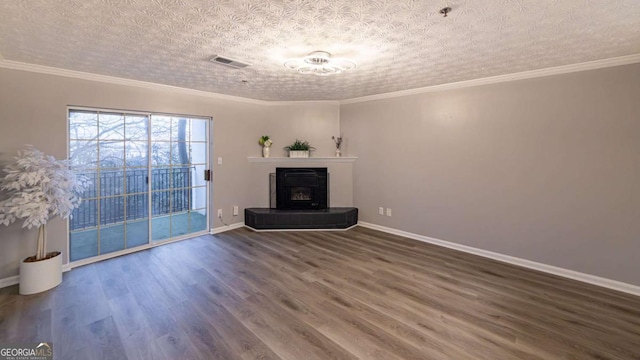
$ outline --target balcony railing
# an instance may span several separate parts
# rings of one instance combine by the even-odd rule
[[[99,225],[112,224],[149,217],[148,169],[129,169],[122,170],[85,171],[81,173],[91,179],[91,185],[83,192],[83,200],[80,207],[74,210],[70,222],[70,231],[96,227],[99,219]],[[175,213],[189,210],[192,201],[191,178],[194,167],[169,167],[165,168],[153,168],[151,174],[151,211],[153,216]]]

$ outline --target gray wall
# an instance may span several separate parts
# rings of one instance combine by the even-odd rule
[[[598,70],[351,104],[341,106],[341,129],[348,140],[347,153],[360,155],[354,166],[354,205],[358,207],[363,221],[633,284],[640,285],[640,220],[640,64]],[[381,216],[376,212],[380,205],[393,210],[392,217]]]
[[[358,206],[363,221],[633,284],[640,285],[640,269],[636,258],[640,251],[640,222],[636,220],[640,209],[640,64],[354,104],[311,103],[264,105],[216,99],[166,90],[148,89],[4,69],[0,70],[0,163],[7,162],[24,143],[36,144],[41,150],[61,158],[66,155],[66,105],[211,116],[214,120],[213,157],[223,157],[223,165],[214,165],[213,209],[224,208],[226,223],[242,222],[244,217],[229,218],[232,207],[267,206],[266,174],[279,164],[247,162],[247,156],[260,156],[259,135],[268,134],[275,140],[272,157],[284,155],[282,148],[297,137],[307,139],[318,148],[315,156],[332,156],[334,148],[331,136],[341,132],[345,135],[344,154],[360,157],[354,164],[329,164],[332,174],[332,206]],[[19,260],[34,252],[35,232],[27,233],[18,226],[0,227],[0,279],[17,274]],[[66,249],[65,221],[55,220],[50,224],[51,249]],[[379,205],[393,209],[393,217],[377,215]],[[211,217],[214,228],[222,226],[218,220]]]
[[[245,207],[257,206],[268,195],[259,193],[258,186],[266,186],[268,180],[264,178],[264,184],[258,185],[256,174],[267,170],[268,164],[254,164],[247,162],[247,156],[260,156],[261,149],[257,142],[260,135],[268,134],[274,139],[273,156],[285,156],[282,147],[292,142],[296,137],[307,140],[318,149],[314,156],[333,156],[334,146],[331,136],[339,133],[339,105],[335,103],[296,103],[269,105],[230,101],[166,90],[160,90],[104,83],[0,68],[0,165],[7,163],[24,144],[34,144],[41,150],[58,158],[66,158],[67,140],[67,106],[72,105],[89,107],[173,113],[213,117],[213,158],[223,157],[223,165],[213,165],[213,194],[212,215],[218,207],[223,209],[226,223],[244,222],[243,211]],[[35,252],[36,230],[24,231],[17,223],[9,227],[0,226],[0,279],[17,275],[19,261]],[[66,250],[66,222],[57,218],[49,223],[49,250]],[[343,178],[342,182],[348,184],[345,195],[350,204],[352,179]],[[240,217],[230,217],[233,205],[240,206]],[[211,216],[212,227],[223,226],[215,216]],[[352,168],[348,168],[343,176],[350,176]]]

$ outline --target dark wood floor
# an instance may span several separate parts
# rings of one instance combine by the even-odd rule
[[[640,298],[363,228],[341,233],[314,232],[256,233],[243,229],[179,242],[78,268],[65,274],[63,284],[54,290],[31,296],[17,296],[17,286],[0,290],[0,342],[53,341],[56,359],[387,359],[640,359]]]

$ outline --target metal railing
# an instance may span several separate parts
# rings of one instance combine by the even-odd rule
[[[82,196],[83,200],[79,208],[75,209],[70,220],[70,230],[78,230],[95,227],[99,224],[105,225],[149,217],[148,169],[127,169],[120,170],[85,171],[81,173],[90,179],[91,185],[86,188]],[[192,202],[191,180],[193,167],[169,167],[165,168],[153,168],[151,174],[151,211],[154,216],[180,212],[189,210]]]

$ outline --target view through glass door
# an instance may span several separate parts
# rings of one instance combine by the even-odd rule
[[[152,241],[159,241],[207,229],[207,184],[204,178],[204,173],[207,168],[207,129],[208,121],[201,119],[193,119],[178,117],[151,115],[151,155],[152,177],[151,187],[152,229]]]
[[[199,118],[77,109],[69,109],[69,152],[72,168],[88,177],[92,184],[84,191],[82,205],[73,211],[73,216],[69,223],[70,235],[70,260],[76,261],[119,252],[132,248],[206,232],[208,228],[208,185],[203,175],[208,166],[208,133],[209,119]]]

